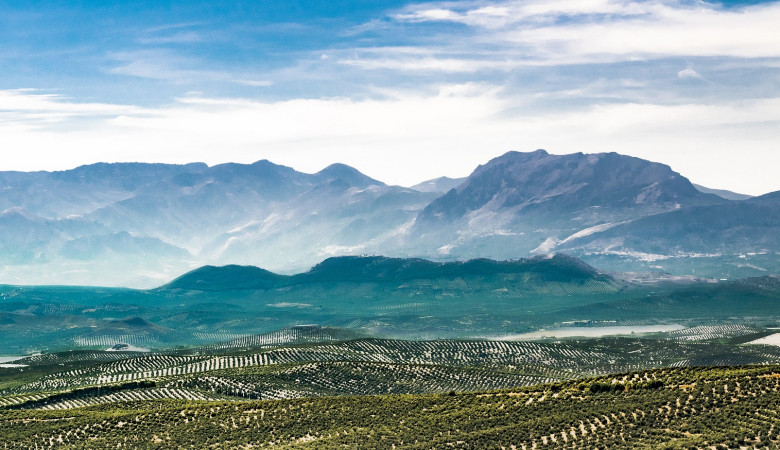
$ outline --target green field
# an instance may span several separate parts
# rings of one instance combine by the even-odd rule
[[[413,341],[365,338],[337,340],[345,335],[341,330],[313,327],[300,327],[205,347],[163,352],[73,351],[33,356],[13,361],[14,367],[0,368],[0,406],[8,408],[68,408],[127,400],[146,400],[160,397],[194,399],[271,399],[347,395],[373,395],[472,391],[535,385],[598,375],[666,367],[780,364],[780,346],[742,344],[745,340],[768,334],[746,327],[720,326],[692,328],[638,338],[628,336],[540,341],[536,342],[465,340]]]
[[[302,326],[195,348],[154,352],[80,350],[30,356],[13,361],[14,367],[0,368],[0,419],[4,448],[33,448],[53,445],[79,448],[132,447],[235,447],[254,446],[378,448],[485,447],[657,448],[662,443],[670,448],[776,447],[780,439],[779,416],[780,347],[744,343],[775,332],[739,325],[696,327],[638,337],[627,336],[529,341],[447,340],[419,341],[357,337],[342,329]]]
[[[113,403],[66,410],[0,410],[4,448],[28,448],[56,446],[79,448],[137,447],[166,448],[243,448],[275,446],[290,448],[635,448],[777,448],[780,438],[780,365],[758,367],[657,369],[488,392],[368,396],[345,396],[282,400],[208,401],[156,399],[124,399]]]

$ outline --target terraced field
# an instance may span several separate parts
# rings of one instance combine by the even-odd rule
[[[65,410],[0,410],[0,420],[5,448],[67,447],[80,448],[168,447],[221,448],[280,446],[287,448],[587,448],[777,448],[780,443],[780,365],[726,368],[664,368],[497,391],[416,395],[346,396],[267,401],[233,401],[151,400],[128,395],[113,403]],[[168,389],[167,394],[184,396],[184,390]]]

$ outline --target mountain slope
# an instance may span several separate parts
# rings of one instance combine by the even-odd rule
[[[556,250],[577,254],[604,255],[608,254],[623,255],[643,255],[648,259],[663,260],[678,256],[690,258],[699,255],[712,258],[723,257],[742,259],[747,264],[748,253],[759,258],[764,270],[776,274],[780,269],[780,260],[777,255],[780,248],[780,191],[745,200],[714,205],[692,207],[636,219],[616,226],[571,239],[557,246]]]
[[[510,210],[515,214],[533,212],[563,212],[570,214],[591,207],[617,209],[626,208],[661,211],[683,206],[719,203],[723,199],[699,192],[688,180],[671,170],[668,166],[614,153],[592,154],[550,155],[542,149],[531,153],[510,152],[479,167],[454,191],[434,201],[420,213],[415,227],[423,227],[501,209]]]
[[[699,192],[688,180],[664,165],[614,153],[590,154],[550,155],[542,149],[531,153],[509,152],[479,167],[462,183],[424,208],[418,215],[410,233],[413,248],[450,257],[465,257],[488,256],[496,258],[510,258],[531,253],[551,253],[558,243],[570,236],[588,231],[591,227],[608,228],[625,221],[687,207],[722,204],[730,202],[715,195]]]
[[[254,266],[246,266],[230,265],[221,267],[205,266],[189,272],[175,279],[161,288],[168,290],[197,290],[202,291],[247,290],[264,290],[272,288],[281,282],[285,277]]]

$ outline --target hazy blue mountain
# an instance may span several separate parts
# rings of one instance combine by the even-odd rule
[[[780,248],[780,192],[750,199],[726,204],[691,207],[641,218],[624,223],[603,231],[572,239],[560,248],[573,248],[586,242],[592,245],[606,246],[605,240],[610,240],[610,247],[617,248],[614,240],[619,240],[624,249],[648,252],[662,250],[666,252],[683,252],[726,253],[768,251]]]
[[[714,194],[719,196],[725,199],[732,200],[745,200],[753,197],[754,196],[733,192],[728,190],[716,189],[708,188],[697,184],[693,184],[695,188],[701,192],[706,193]]]
[[[417,217],[412,232],[419,245],[438,248],[440,254],[461,257],[465,255],[506,258],[531,252],[550,253],[557,243],[574,234],[585,232],[592,227],[608,227],[621,222],[690,206],[720,204],[728,201],[717,196],[699,192],[688,180],[665,165],[614,153],[555,155],[539,150],[531,153],[510,152],[479,167],[462,183],[424,208]]]
[[[456,187],[466,180],[466,178],[458,178],[440,177],[434,179],[425,181],[411,187],[413,189],[422,192],[429,192],[443,194]]]
[[[288,167],[277,165],[264,160],[250,165],[236,164],[224,164],[215,166],[198,173],[185,173],[147,185],[137,191],[132,197],[107,206],[92,213],[89,217],[115,230],[125,230],[137,234],[157,237],[195,251],[212,236],[243,223],[248,219],[270,214],[278,204],[303,191],[310,185],[309,176]]]
[[[32,214],[19,208],[11,208],[0,213],[0,260],[5,264],[40,264],[63,257],[64,247],[70,242],[74,240],[91,238],[109,232],[106,228],[99,224],[78,218],[49,219]]]
[[[542,149],[531,153],[510,152],[479,167],[460,186],[433,202],[420,213],[416,227],[456,220],[506,208],[517,214],[548,212],[571,214],[592,207],[600,208],[657,211],[683,206],[720,203],[723,199],[699,192],[689,181],[665,165],[614,153],[590,154],[550,155]]]
[[[62,172],[0,172],[0,281],[25,284],[94,284],[151,287],[197,266],[236,264],[263,266],[278,272],[301,272],[330,256],[372,254],[440,260],[483,258],[508,259],[565,251],[612,270],[666,270],[676,273],[716,276],[750,276],[780,266],[777,262],[777,202],[769,195],[738,202],[701,191],[666,165],[612,153],[553,155],[541,150],[529,153],[510,152],[484,164],[465,179],[437,178],[411,188],[390,186],[343,164],[334,164],[312,175],[264,160],[251,164],[223,164],[211,167],[201,163],[182,165],[130,163],[89,165]],[[721,258],[732,258],[726,265],[739,268],[736,273],[720,270]],[[661,258],[675,264],[644,264]]]
[[[7,264],[16,262],[23,263],[33,262],[42,258],[51,242],[62,240],[62,232],[53,226],[51,222],[43,218],[31,215],[19,208],[11,208],[0,213],[0,260]]]
[[[159,180],[180,174],[197,172],[207,169],[206,165],[202,163],[183,165],[133,163],[123,163],[113,164],[100,163],[91,165],[81,166],[71,170],[52,172],[0,172],[0,211],[12,208],[20,208],[34,215],[54,219],[87,214],[97,209],[133,196],[138,190],[150,184],[156,184]]]
[[[211,167],[201,163],[182,165],[150,164],[97,164],[60,172],[0,173],[0,205],[7,207],[0,217],[1,260],[9,266],[0,269],[0,277],[9,282],[111,284],[149,285],[194,266],[212,262],[256,264],[275,268],[304,269],[328,256],[349,253],[375,252],[396,235],[395,230],[412,221],[417,212],[437,195],[394,186],[389,186],[341,163],[332,165],[312,175],[264,160],[251,164],[223,164]],[[31,271],[29,264],[39,265]]]
[[[318,184],[337,182],[341,182],[353,187],[360,188],[366,188],[370,186],[385,186],[385,184],[379,181],[365,175],[353,168],[343,164],[337,163],[329,166],[314,175]]]

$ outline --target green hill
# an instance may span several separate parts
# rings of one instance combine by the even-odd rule
[[[550,258],[542,257],[505,261],[482,259],[448,262],[437,262],[415,258],[393,258],[381,256],[346,256],[329,258],[316,265],[309,271],[289,276],[279,275],[256,267],[231,265],[219,267],[205,266],[187,273],[158,289],[161,290],[225,291],[234,290],[258,290],[327,283],[389,283],[416,280],[437,280],[441,279],[476,278],[491,280],[512,275],[524,275],[523,281],[528,284],[541,284],[546,282],[583,283],[589,281],[612,282],[611,278],[600,273],[592,267],[577,259],[563,255],[556,255]]]
[[[657,282],[621,281],[600,272],[574,258],[560,256],[503,261],[483,260],[436,262],[417,259],[377,257],[343,257],[327,259],[304,274],[279,275],[251,266],[203,267],[183,275],[160,289],[147,290],[89,287],[28,286],[0,286],[0,355],[20,355],[76,349],[104,349],[125,345],[158,351],[180,347],[192,348],[313,324],[363,336],[410,339],[452,339],[498,337],[561,327],[604,326],[632,327],[641,325],[710,326],[739,324],[747,327],[771,328],[780,323],[780,279],[775,276],[720,282],[697,280]]]
[[[168,290],[195,290],[216,292],[226,290],[265,290],[273,287],[286,277],[268,271],[257,267],[251,266],[228,265],[223,267],[204,266],[189,272],[175,279],[161,288]]]

